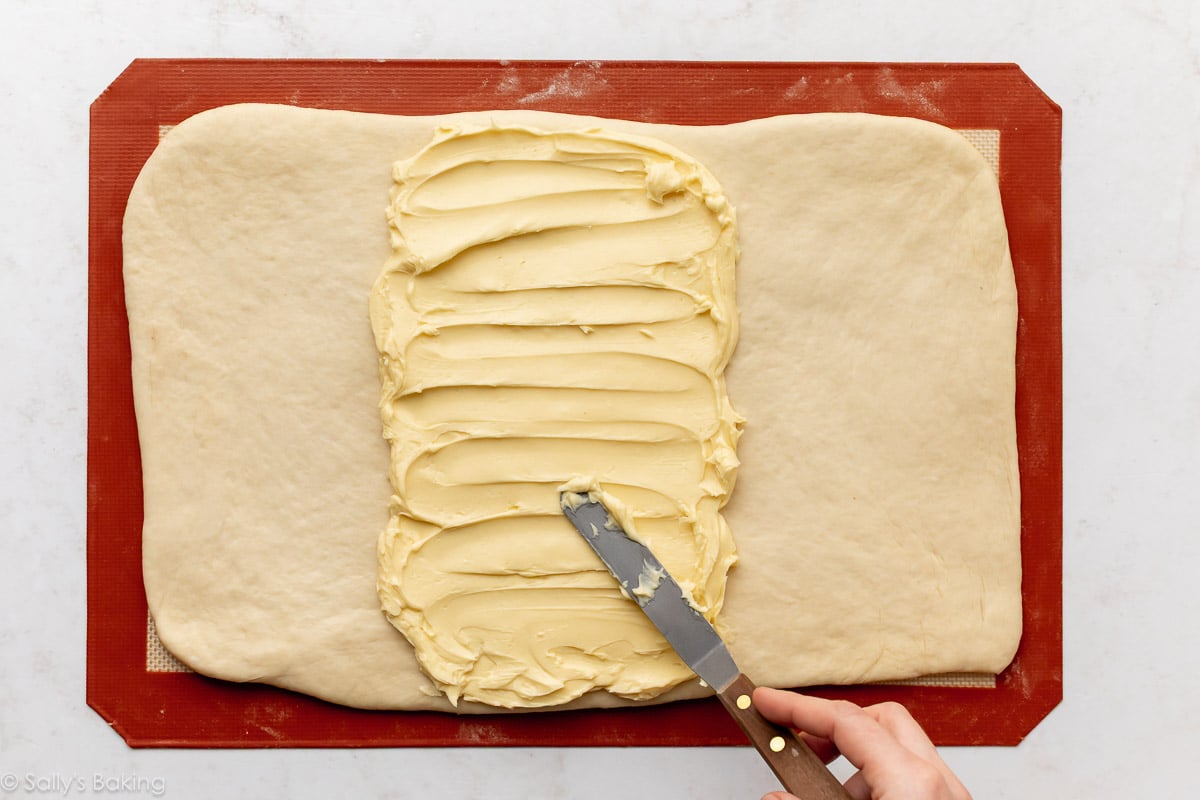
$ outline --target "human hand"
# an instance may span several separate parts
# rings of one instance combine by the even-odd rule
[[[769,720],[799,730],[804,741],[827,763],[841,754],[859,770],[844,785],[853,800],[971,800],[970,794],[941,758],[928,736],[901,704],[887,703],[862,708],[848,701],[833,701],[760,686],[754,693],[753,702],[761,714]],[[796,800],[792,795],[782,792],[771,792],[762,800]]]

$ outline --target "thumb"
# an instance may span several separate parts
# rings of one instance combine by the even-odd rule
[[[794,796],[785,792],[771,792],[763,796],[762,800],[800,800]]]

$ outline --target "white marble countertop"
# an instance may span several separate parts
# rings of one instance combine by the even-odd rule
[[[502,58],[1016,62],[1063,108],[1064,538],[1064,702],[1017,748],[948,748],[944,755],[978,798],[1187,797],[1194,746],[1200,744],[1196,573],[1200,565],[1200,515],[1191,493],[1200,482],[1200,107],[1200,5],[1184,0],[1097,2],[1075,13],[1028,1],[997,4],[940,0],[880,2],[556,2],[515,4],[500,12],[487,3],[239,1],[80,3],[9,0],[0,5],[3,262],[0,279],[4,379],[0,385],[0,794],[5,796],[316,797],[609,797],[627,795],[757,798],[775,783],[754,752],[746,748],[670,749],[130,750],[85,703],[85,527],[87,147],[89,103],[136,57]]]

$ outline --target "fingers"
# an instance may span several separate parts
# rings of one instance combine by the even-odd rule
[[[853,800],[870,800],[871,794],[871,788],[867,783],[862,772],[858,771],[845,782],[844,788]]]
[[[940,758],[935,747],[924,731],[903,705],[893,702],[886,702],[864,708],[865,712],[874,718],[883,728],[894,736],[901,744],[912,752],[923,757]]]
[[[834,744],[826,739],[803,732],[799,732],[799,736],[805,743],[823,763],[828,764],[840,756],[840,754]]]
[[[836,747],[828,738],[814,734],[810,729],[796,723],[792,717],[792,698],[802,697],[794,693],[759,687],[754,694],[754,701],[760,712],[769,720],[795,729],[799,732],[801,738],[824,763],[829,763],[840,755]],[[766,706],[761,705],[766,702]]]
[[[930,739],[904,706],[893,702],[888,702],[865,708],[865,711],[876,719],[883,728],[891,733],[903,746],[935,767],[956,797],[969,798],[968,791],[942,758]]]
[[[831,701],[784,691],[760,687],[754,694],[754,703],[763,716],[779,724],[787,725],[832,742],[839,752],[860,770],[867,762],[890,763],[908,760],[913,755],[873,717],[854,704],[844,701]]]
[[[969,793],[941,758],[932,742],[904,707],[893,702],[864,708],[845,701],[832,701],[766,688],[758,688],[754,695],[754,704],[766,719],[803,731],[819,756],[840,753],[860,770],[846,782],[846,790],[854,800],[869,800],[872,795],[923,800],[934,798],[949,800],[970,800]]]

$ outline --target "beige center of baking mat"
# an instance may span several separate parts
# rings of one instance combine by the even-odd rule
[[[151,673],[184,673],[193,671],[174,657],[163,645],[156,632],[154,619],[147,613],[145,671]],[[882,682],[886,685],[904,685],[979,688],[996,688],[996,675],[984,673],[948,673],[903,680]],[[995,173],[999,175],[1000,131],[993,129],[959,129],[958,133],[978,150]],[[164,136],[175,126],[159,125],[159,139]]]

